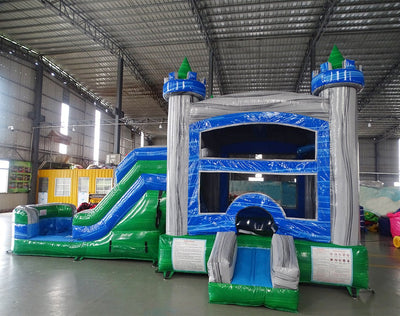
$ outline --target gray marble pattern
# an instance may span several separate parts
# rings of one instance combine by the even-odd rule
[[[180,95],[171,95],[169,99],[168,127],[167,150],[167,177],[166,232],[169,235],[178,236],[187,234],[187,215],[188,193],[188,166],[189,144],[189,131],[188,116],[190,103],[198,100],[189,95]]]
[[[235,94],[209,99],[193,104],[190,109],[190,123],[216,116],[242,112],[259,112],[263,111],[295,113],[325,120],[328,120],[329,110],[329,105],[327,101],[319,97],[310,95],[275,91],[263,91],[259,92],[254,92]]]
[[[346,246],[359,244],[359,223],[360,219],[359,206],[359,192],[358,147],[357,128],[356,124],[357,120],[357,102],[356,89],[352,87],[333,87],[322,91],[321,95],[330,101],[330,110],[331,178],[331,238],[332,243]]]

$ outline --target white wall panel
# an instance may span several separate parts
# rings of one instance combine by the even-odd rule
[[[394,182],[398,182],[399,178],[398,174],[399,170],[398,144],[398,139],[388,139],[377,144],[377,167],[379,172],[386,173],[391,173],[392,175],[387,174],[383,174],[379,176],[380,180],[385,183],[385,186],[393,186]]]
[[[19,64],[16,60],[14,56],[8,56],[0,55],[0,131],[1,135],[0,142],[0,158],[18,160],[30,160],[30,147],[32,127],[32,121],[28,117],[28,113],[33,110],[34,93],[33,88],[35,72],[33,67],[29,67],[24,63]],[[14,131],[9,130],[7,126],[14,126]]]
[[[94,133],[94,126],[93,126],[95,119],[95,108],[91,102],[87,101],[85,103],[85,107],[84,120],[89,126],[82,127],[83,137],[83,156],[87,159],[91,161],[93,160],[93,155]]]
[[[167,146],[167,137],[165,136],[156,136],[158,137],[153,137],[153,145],[158,146]]]
[[[43,95],[47,96],[55,101],[62,102],[63,98],[63,90],[54,80],[49,78],[48,74],[44,74],[43,81]],[[49,76],[52,78],[54,77]]]
[[[10,210],[14,209],[17,205],[23,205],[27,204],[28,200],[28,194],[26,193],[15,193],[11,194],[0,194],[0,209],[3,210]]]
[[[375,142],[371,139],[359,139],[359,164],[360,176],[360,180],[372,180],[372,181],[376,180],[376,171],[377,173],[376,167],[375,146]]]
[[[121,129],[121,135],[120,152],[123,156],[127,155],[130,151],[136,147],[135,144],[137,144],[135,141],[136,137],[134,136],[138,134],[136,134],[132,133],[130,129],[123,126]]]
[[[399,164],[398,143],[398,139],[389,139],[376,143],[371,139],[359,139],[360,148],[359,152],[360,170],[360,180],[378,180],[384,182],[385,186],[393,186],[393,183],[398,181]]]

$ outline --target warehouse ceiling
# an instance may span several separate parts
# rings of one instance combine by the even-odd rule
[[[5,38],[34,51],[47,61],[57,66],[86,90],[100,99],[109,107],[116,107],[118,58],[123,58],[124,65],[122,106],[126,119],[152,136],[156,137],[166,133],[167,104],[162,98],[163,79],[172,71],[177,71],[185,55],[200,78],[209,78],[210,60],[213,60],[213,96],[217,95],[260,90],[275,90],[305,93],[310,93],[310,68],[316,68],[328,59],[332,46],[336,44],[345,58],[353,59],[362,67],[365,77],[365,88],[360,92],[358,105],[359,115],[358,124],[359,136],[379,140],[400,136],[400,1],[340,0],[291,1],[275,0],[270,1],[232,0],[184,0],[180,1],[150,0],[1,0],[0,5],[0,33],[4,37],[1,41],[4,53]]]

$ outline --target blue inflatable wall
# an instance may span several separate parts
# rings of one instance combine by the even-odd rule
[[[235,223],[236,215],[239,211],[247,207],[254,206],[262,207],[273,216],[280,234],[287,234],[299,238],[320,242],[330,242],[330,156],[329,125],[327,121],[293,113],[271,112],[246,112],[214,117],[191,124],[190,129],[189,158],[188,221],[188,233],[192,235],[214,233],[218,231],[236,231]],[[202,188],[201,180],[202,174],[218,174],[221,183],[225,182],[225,177],[231,173],[239,173],[252,175],[259,173],[266,175],[294,175],[300,178],[311,175],[315,177],[315,204],[316,208],[314,218],[298,218],[288,215],[283,209],[281,205],[268,195],[260,193],[251,193],[240,196],[229,203],[220,201],[221,212],[209,212],[205,210],[201,195],[201,190],[214,190],[210,186]],[[202,133],[214,130],[249,124],[270,124],[296,128],[301,136],[303,131],[311,131],[315,136],[315,143],[297,148],[299,159],[260,159],[232,158],[225,152],[226,146],[216,155],[203,154]],[[278,144],[273,142],[267,143],[240,144],[243,152],[260,152],[269,153],[267,147],[276,146],[275,151],[283,154],[287,151],[294,151],[289,143],[282,142]],[[218,188],[220,195],[225,195],[229,188],[221,184]],[[304,158],[304,152],[313,151],[312,157]],[[235,141],[231,141],[230,150],[235,147]],[[246,145],[254,149],[245,149]],[[240,152],[236,147],[235,153]]]

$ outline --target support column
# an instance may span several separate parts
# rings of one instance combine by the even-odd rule
[[[378,153],[379,155],[378,147],[378,143],[374,141],[374,154],[375,158],[374,160],[375,181],[379,181],[378,166],[378,158],[379,160]]]
[[[36,204],[37,180],[39,164],[39,152],[40,130],[40,123],[42,119],[41,112],[42,98],[43,76],[43,66],[40,61],[36,67],[35,92],[34,98],[33,121],[32,125],[33,133],[31,152],[32,174],[30,189],[28,196],[28,204]]]
[[[120,145],[121,131],[120,120],[122,117],[122,101],[123,79],[123,58],[120,57],[118,60],[117,79],[117,99],[115,115],[114,139],[114,141],[113,154],[119,154],[120,152]]]
[[[214,55],[212,51],[210,49],[209,56],[209,70],[208,87],[209,89],[207,94],[207,98],[208,98],[212,97],[213,91],[213,82],[214,64]]]
[[[316,52],[315,53],[316,48],[316,44],[315,42],[311,45],[310,58],[310,77],[311,75],[310,82],[311,82],[313,78],[313,70],[315,70],[316,66],[316,62],[315,58]],[[312,90],[311,93],[312,95]]]
[[[187,234],[188,191],[189,140],[189,114],[190,104],[204,98],[205,96],[205,84],[197,81],[197,73],[192,72],[189,64],[186,58],[185,58],[178,72],[170,73],[168,79],[166,79],[163,89],[163,96],[168,102],[169,107],[168,112],[167,156],[167,190],[166,213],[166,234],[176,236]]]
[[[327,62],[321,65],[321,73],[314,77],[312,81],[313,94],[318,94],[329,100],[330,108],[330,149],[331,207],[331,241],[335,244],[347,246],[358,245],[360,241],[359,183],[358,143],[357,128],[357,92],[364,86],[364,78],[362,72],[356,69],[354,60],[345,60],[335,45]]]

